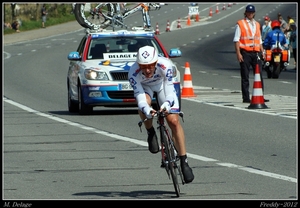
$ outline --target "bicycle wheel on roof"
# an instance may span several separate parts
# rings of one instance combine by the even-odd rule
[[[82,27],[87,28],[94,30],[98,29],[103,28],[103,29],[109,26],[111,21],[105,17],[111,16],[114,11],[112,3],[102,3],[98,4],[90,4],[89,10],[86,4],[76,4],[74,8],[74,11],[75,17],[77,21]]]

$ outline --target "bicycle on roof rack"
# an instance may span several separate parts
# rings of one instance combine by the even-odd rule
[[[140,3],[133,7],[129,9],[125,8],[124,4],[120,3],[100,3],[95,5],[97,6],[92,6],[92,4],[89,12],[85,11],[86,4],[79,4],[77,3],[73,5],[75,17],[78,23],[85,28],[88,28],[92,30],[104,29],[110,25],[113,29],[118,28],[123,28],[123,27],[127,29],[127,25],[124,24],[124,19],[126,19],[129,15],[134,13],[140,10],[142,11],[142,16],[143,20],[144,28],[150,28],[151,26],[149,11],[151,8],[160,9],[160,5],[155,3]]]

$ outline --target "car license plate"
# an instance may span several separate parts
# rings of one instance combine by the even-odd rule
[[[121,90],[132,90],[132,86],[128,83],[129,84],[125,83],[127,84],[123,83],[125,84],[120,84],[121,86],[120,85]]]
[[[279,55],[275,55],[274,58],[274,62],[280,62],[280,56]]]

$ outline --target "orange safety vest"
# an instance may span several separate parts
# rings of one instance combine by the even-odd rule
[[[245,50],[248,51],[254,51],[259,52],[261,48],[260,45],[261,34],[260,33],[260,25],[257,21],[256,24],[256,32],[253,37],[253,35],[249,25],[246,19],[239,20],[237,23],[239,26],[241,31],[240,44],[240,48]]]

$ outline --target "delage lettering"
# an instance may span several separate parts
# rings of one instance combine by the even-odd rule
[[[17,202],[13,202],[12,207],[18,207],[27,208],[32,206],[32,204],[30,203]]]
[[[136,57],[136,55],[128,54],[109,54],[108,57],[112,59],[117,58],[132,58]]]

